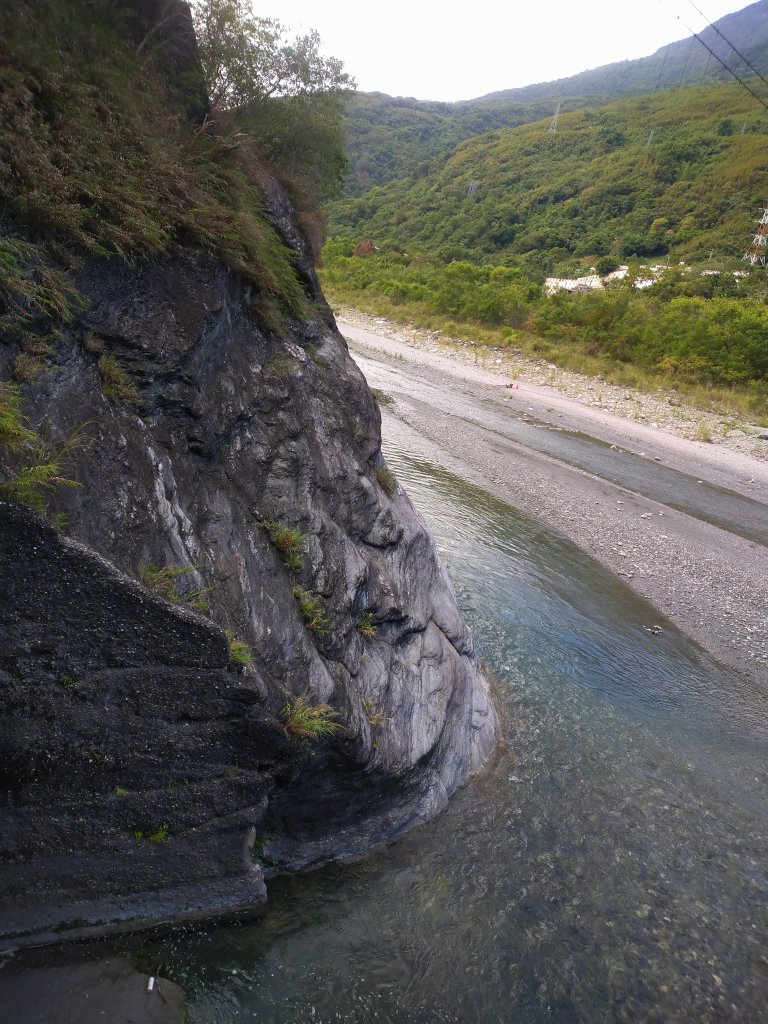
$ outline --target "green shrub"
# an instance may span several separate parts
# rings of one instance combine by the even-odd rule
[[[210,592],[210,588],[180,587],[178,582],[189,574],[195,572],[198,567],[191,566],[168,565],[160,567],[152,563],[148,563],[139,566],[139,580],[147,589],[172,603],[191,606],[202,612],[209,612],[210,604],[207,596]]]
[[[60,486],[80,486],[77,482],[64,475],[75,453],[85,446],[84,425],[75,431],[63,442],[54,442],[29,427],[21,411],[22,399],[18,386],[10,382],[0,382],[0,450],[0,470],[0,496],[28,506],[42,513],[46,512],[45,495]]]
[[[119,360],[112,354],[102,354],[98,360],[97,365],[102,384],[103,391],[105,396],[115,398],[123,402],[136,403],[140,398],[137,386],[131,379]]]
[[[281,717],[284,727],[289,734],[300,739],[312,739],[325,737],[333,734],[342,728],[341,724],[333,720],[339,714],[327,704],[312,704],[307,696],[300,696],[287,701],[282,708]]]
[[[379,388],[372,388],[372,393],[378,404],[383,407],[391,407],[394,403],[394,399]]]
[[[21,410],[23,401],[18,385],[8,382],[0,382],[0,445],[16,453],[37,442],[37,434],[27,426]]]
[[[374,638],[377,634],[377,626],[372,612],[367,610],[362,612],[356,624],[357,631],[365,638]]]
[[[5,315],[0,318],[0,327],[24,326],[38,316],[66,320],[71,317],[73,308],[82,304],[82,299],[69,281],[65,273],[46,262],[50,258],[43,247],[30,243],[17,236],[5,234],[0,238],[0,309],[5,306]]]
[[[169,837],[169,826],[167,822],[164,822],[150,831],[145,831],[136,829],[133,834],[136,839],[140,840],[144,840],[158,844],[167,841]]]
[[[376,709],[373,703],[370,699],[363,698],[362,705],[368,721],[372,728],[380,728],[384,725],[386,720],[382,712]]]
[[[243,667],[248,666],[251,662],[251,648],[243,641],[235,637],[232,630],[227,630],[226,635],[229,642],[230,656],[231,662],[236,665]]]
[[[35,380],[45,370],[45,355],[23,350],[14,361],[11,373],[14,380],[20,383],[27,383]],[[45,354],[50,354],[50,350]]]
[[[397,491],[397,481],[395,476],[387,466],[380,466],[375,471],[378,482],[388,497],[393,498]]]
[[[85,254],[138,260],[154,258],[182,237],[213,252],[254,286],[254,315],[279,322],[282,315],[303,316],[307,302],[296,268],[296,254],[285,244],[266,213],[262,186],[264,169],[249,140],[224,115],[202,127],[179,116],[179,110],[193,106],[203,92],[202,83],[183,82],[159,47],[137,47],[123,5],[89,0],[36,0],[3,9],[3,61],[0,70],[0,206],[21,229],[18,237],[5,237],[0,244],[0,310],[17,323],[38,317],[67,318],[78,299],[67,272]],[[44,241],[34,246],[21,238],[26,230]]]
[[[319,595],[296,585],[293,589],[293,595],[297,602],[302,616],[308,629],[318,635],[324,635],[328,633],[329,622],[322,599]]]
[[[292,572],[299,572],[303,566],[303,559],[307,537],[296,528],[289,527],[275,520],[265,520],[261,522],[268,535],[271,542],[280,555],[284,565]]]

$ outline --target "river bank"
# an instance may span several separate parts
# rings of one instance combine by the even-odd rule
[[[692,440],[712,415],[653,396],[609,386],[581,376],[492,354],[485,363],[469,349],[443,345],[426,332],[407,329],[346,309],[336,309],[340,327],[373,386],[386,393],[393,412],[483,478],[495,493],[556,529],[617,574],[658,609],[660,621],[638,624],[641,629],[664,628],[664,615],[700,643],[713,657],[751,679],[768,697],[768,589],[765,582],[768,559],[768,443],[752,424],[716,433],[716,443]],[[534,450],[515,439],[510,428],[535,424],[563,437],[596,439],[605,465],[585,469],[556,454]],[[695,491],[689,513],[647,482],[661,474]],[[745,531],[738,509],[729,523],[718,519],[719,505],[731,495],[740,496],[753,519],[753,530]],[[612,479],[611,461],[629,463],[629,481]]]
[[[420,360],[434,367],[444,365],[440,356],[463,366],[465,377],[481,383],[490,383],[497,378],[536,390],[540,388],[557,392],[583,407],[582,414],[594,421],[603,411],[638,424],[665,430],[680,438],[714,446],[718,449],[750,456],[768,463],[768,429],[743,418],[725,415],[694,406],[674,392],[650,393],[609,383],[601,379],[567,370],[542,360],[534,360],[514,351],[477,345],[473,342],[397,323],[345,306],[333,306],[337,321],[370,331],[394,344],[393,352],[398,352],[398,344],[420,352]]]

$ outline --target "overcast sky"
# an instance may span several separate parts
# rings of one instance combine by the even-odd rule
[[[580,0],[469,0],[463,3],[410,0],[386,0],[367,4],[336,0],[254,0],[254,9],[259,15],[278,18],[287,26],[295,30],[317,29],[323,40],[323,53],[341,58],[362,90],[434,100],[472,99],[490,92],[564,77],[608,63],[648,55],[672,40],[684,38],[706,26],[706,20],[696,12],[691,0]],[[749,5],[739,0],[695,0],[696,5],[710,21]]]

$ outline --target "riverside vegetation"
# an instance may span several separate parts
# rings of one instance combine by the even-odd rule
[[[331,211],[333,234],[325,249],[324,285],[332,298],[363,310],[502,347],[512,347],[572,369],[599,374],[620,383],[651,387],[677,387],[724,408],[735,407],[764,423],[768,414],[768,279],[765,268],[740,261],[760,215],[768,157],[768,129],[758,104],[738,86],[718,85],[659,92],[561,116],[557,133],[547,132],[548,120],[488,133],[464,142],[422,177],[388,183],[359,197],[336,202]],[[623,263],[629,268],[625,278],[593,292],[547,294],[543,287],[545,276],[574,277],[594,272],[606,275]],[[632,286],[637,277],[651,277],[644,265],[666,264],[653,286],[640,290]]]

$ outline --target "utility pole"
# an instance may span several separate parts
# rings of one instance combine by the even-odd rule
[[[757,223],[757,229],[749,246],[742,259],[753,265],[759,264],[765,266],[766,264],[766,252],[768,240],[768,204],[766,204],[763,211],[761,219]]]
[[[557,133],[557,128],[560,110],[561,110],[562,103],[558,102],[555,112],[548,130],[548,133]]]

